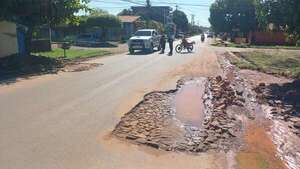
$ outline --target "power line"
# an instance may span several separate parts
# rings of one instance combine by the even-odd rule
[[[136,2],[135,2],[132,0],[120,0],[126,2],[127,2],[138,5],[146,5],[144,3]]]
[[[159,1],[158,3],[164,4],[175,5],[186,6],[190,6],[205,7],[210,7],[210,5],[208,4],[199,4],[185,3],[181,3],[171,2],[167,2]]]
[[[146,5],[144,3],[131,0],[118,0],[118,2],[114,1],[116,2],[111,1],[99,0],[90,0],[93,2],[110,3],[111,4],[119,3],[123,3],[121,2],[126,3],[138,5],[144,5],[142,6]]]
[[[154,2],[156,1],[153,2],[162,4],[175,5],[186,6],[197,7],[210,7],[210,5],[208,4],[200,4],[184,3],[168,2],[164,2],[160,0],[157,2],[158,1]],[[123,2],[139,5],[144,5],[142,6],[149,4],[150,4],[150,0],[146,0],[146,2],[144,2],[136,0],[118,0],[119,2]],[[106,3],[117,3],[117,2],[101,0],[93,0],[91,1]]]

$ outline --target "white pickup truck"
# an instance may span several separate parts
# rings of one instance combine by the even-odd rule
[[[137,50],[147,51],[147,52],[151,53],[155,50],[153,49],[156,48],[159,50],[160,50],[160,39],[161,37],[155,29],[141,29],[136,32],[133,37],[131,37],[128,41],[128,45],[130,54],[132,54]]]

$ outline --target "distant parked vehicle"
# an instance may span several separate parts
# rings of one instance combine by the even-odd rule
[[[176,34],[176,38],[181,38],[185,36],[183,32],[180,32]]]
[[[100,38],[96,36],[93,34],[82,34],[78,36],[74,42],[76,46],[80,46],[95,47],[100,45],[101,43]]]
[[[213,38],[213,33],[211,32],[209,32],[207,36],[207,38]]]
[[[151,53],[155,50],[153,49],[156,48],[159,50],[160,50],[160,39],[161,37],[155,29],[140,29],[142,30],[138,30],[128,41],[128,45],[129,51],[132,55],[136,50],[148,51],[147,52]]]

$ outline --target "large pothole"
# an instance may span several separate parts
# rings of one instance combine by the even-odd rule
[[[124,115],[112,133],[117,137],[128,140],[134,143],[146,145],[156,148],[169,151],[198,152],[202,152],[210,150],[220,150],[227,151],[238,145],[237,137],[241,132],[241,121],[236,118],[236,114],[232,111],[232,107],[238,107],[243,105],[243,101],[232,88],[229,81],[222,79],[220,76],[215,78],[187,78],[179,80],[177,84],[177,89],[164,92],[153,92],[145,95],[143,100],[130,111]]]

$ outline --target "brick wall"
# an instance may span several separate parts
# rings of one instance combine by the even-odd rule
[[[293,44],[293,42],[289,42],[285,33],[281,32],[255,32],[249,37],[252,37],[251,40],[253,44],[264,45],[289,45]]]

